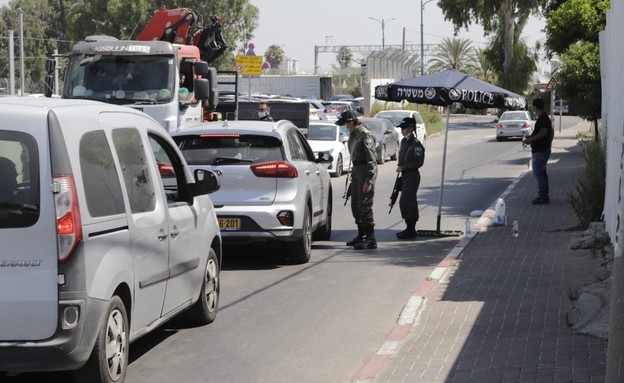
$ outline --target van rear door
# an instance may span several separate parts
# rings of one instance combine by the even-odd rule
[[[0,313],[0,341],[26,341],[50,338],[58,327],[58,262],[56,232],[56,219],[54,210],[47,130],[47,113],[42,110],[26,110],[3,104],[0,108],[0,148],[0,245]]]

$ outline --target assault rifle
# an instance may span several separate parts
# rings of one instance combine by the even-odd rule
[[[393,190],[390,197],[389,212],[390,215],[392,209],[395,204],[400,192],[401,192],[402,188],[402,178],[398,172],[397,175],[394,185]]]

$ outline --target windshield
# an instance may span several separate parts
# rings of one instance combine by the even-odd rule
[[[190,165],[215,165],[249,163],[258,163],[262,162],[283,160],[284,159],[281,149],[281,142],[276,138],[271,136],[255,135],[241,135],[233,134],[229,135],[219,134],[205,134],[197,136],[192,135],[186,136],[178,136],[174,138],[187,162]]]
[[[383,135],[386,129],[385,125],[382,126],[382,123],[379,121],[369,120],[365,120],[363,121],[366,127],[370,132],[374,134]]]
[[[336,132],[338,127],[334,125],[310,125],[308,129],[308,137],[307,135],[308,140],[331,141],[336,140]]]
[[[379,112],[375,117],[388,119],[396,126],[401,123],[404,118],[409,117],[410,117],[410,113],[409,112],[403,113],[405,112]]]
[[[129,104],[138,102],[163,103],[171,102],[175,87],[175,69],[173,56],[134,56],[110,56],[77,54],[70,57],[63,94],[63,98],[82,98],[120,104]]]
[[[527,114],[523,112],[513,112],[511,113],[505,113],[501,116],[500,120],[502,121],[513,120],[527,120]]]

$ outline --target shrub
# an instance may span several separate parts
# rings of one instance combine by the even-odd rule
[[[574,211],[579,223],[579,227],[584,230],[588,227],[591,222],[600,221],[604,207],[605,184],[606,170],[606,158],[604,149],[600,143],[590,140],[582,140],[583,153],[586,165],[584,170],[574,192],[569,192],[567,198]]]

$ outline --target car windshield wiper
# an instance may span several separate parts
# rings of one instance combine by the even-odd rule
[[[244,162],[249,163],[253,162],[253,160],[247,159],[242,159],[234,157],[216,157],[214,161],[214,164],[233,163],[237,163]]]
[[[7,214],[17,215],[24,216],[30,216],[37,215],[39,210],[37,206],[29,204],[20,204],[5,202],[0,202],[0,212]]]

